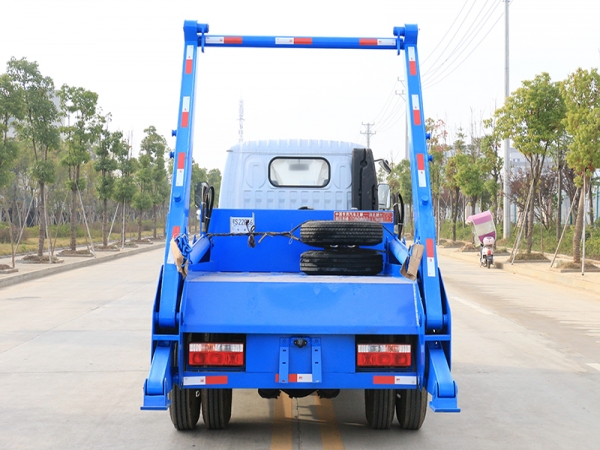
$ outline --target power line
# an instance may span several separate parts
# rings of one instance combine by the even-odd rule
[[[473,36],[468,43],[463,45],[460,51],[454,51],[451,57],[450,57],[430,75],[428,80],[425,80],[425,84],[434,82],[446,72],[451,69],[461,55],[470,48],[470,46],[473,41],[480,33],[491,17],[492,17],[493,11],[489,10],[487,16],[478,26],[475,31]],[[485,38],[493,28],[495,24],[495,22],[490,28],[483,38],[476,44],[475,48],[478,47]],[[449,64],[445,64],[449,61]],[[471,51],[469,54],[473,53]]]
[[[447,44],[444,48],[440,54],[432,64],[432,66],[436,66],[435,65],[444,54],[458,33],[465,21],[469,15],[475,4],[475,2],[474,2],[460,24],[456,29],[456,30],[453,35],[449,40]],[[427,74],[425,73],[423,76]]]
[[[434,54],[437,49],[442,43],[452,28],[455,23],[458,19],[464,8],[467,4],[469,0],[465,0],[465,2],[461,8],[459,12],[452,23],[449,27],[444,35],[440,40],[433,50],[430,53],[423,61],[421,64],[421,66],[425,65],[427,61]]]
[[[450,75],[457,69],[462,66],[462,64],[479,46],[485,39],[489,34],[495,27],[498,22],[505,14],[501,14],[492,25],[486,34],[482,38],[478,43],[452,70],[440,79],[435,78],[429,81],[430,85],[426,83],[425,88],[430,88],[438,84],[445,79]]]

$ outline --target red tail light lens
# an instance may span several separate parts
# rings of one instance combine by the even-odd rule
[[[359,344],[357,347],[357,365],[360,367],[409,367],[411,364],[411,345],[407,344]]]
[[[189,364],[196,366],[242,366],[244,363],[244,344],[240,343],[189,343]]]

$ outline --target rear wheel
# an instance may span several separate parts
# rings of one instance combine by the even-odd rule
[[[202,413],[204,422],[207,428],[212,429],[222,429],[226,428],[231,418],[232,396],[232,389],[201,389],[202,407]]]
[[[424,387],[422,390],[414,389],[402,389],[397,391],[396,406],[396,412],[401,428],[409,430],[416,430],[420,429],[424,421],[426,414],[428,395],[426,390]]]
[[[394,415],[394,407],[396,399],[396,391],[392,389],[365,389],[365,406],[367,422],[372,429],[388,429],[393,421]]]
[[[381,254],[374,250],[341,248],[319,251],[308,251],[301,254],[300,263],[300,270],[309,275],[375,275],[381,272],[383,268],[383,258]]]
[[[486,265],[488,269],[490,268],[491,264],[491,260],[488,258],[486,261]]]
[[[182,389],[175,385],[174,385],[170,394],[170,398],[171,402],[169,410],[170,410],[170,416],[173,424],[177,430],[190,430],[195,428],[199,419],[201,403],[200,391],[195,389]]]
[[[370,246],[380,244],[383,238],[383,228],[381,224],[377,222],[353,222],[331,221],[308,221],[302,225],[300,232],[302,242],[311,245],[318,246],[341,245],[361,245]]]

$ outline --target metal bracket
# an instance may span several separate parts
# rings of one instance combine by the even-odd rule
[[[279,363],[279,383],[288,383],[289,371],[289,338],[280,338]]]
[[[429,358],[429,370],[427,386],[427,390],[432,396],[432,400],[429,405],[434,412],[461,412],[457,405],[457,387],[452,378],[446,357],[440,343],[436,342],[427,342],[427,347]]]
[[[170,401],[168,395],[172,388],[173,381],[171,371],[173,350],[173,342],[167,345],[157,347],[154,353],[150,370],[148,377],[144,385],[144,401],[141,410],[165,410],[170,406]]]
[[[312,362],[312,383],[321,383],[322,378],[321,349],[321,343],[320,338],[311,338]]]

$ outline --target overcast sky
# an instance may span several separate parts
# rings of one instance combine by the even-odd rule
[[[64,84],[81,87],[98,93],[101,110],[112,113],[111,129],[131,134],[135,152],[146,128],[152,124],[175,146],[170,130],[176,128],[183,52],[183,21],[187,19],[209,24],[212,35],[267,35],[365,37],[393,37],[393,27],[415,22],[420,27],[418,48],[423,78],[425,116],[445,120],[451,133],[461,127],[468,132],[502,104],[504,96],[504,2],[500,0],[305,0],[301,1],[271,0],[147,0],[143,2],[128,0],[3,0],[0,10],[0,63],[5,64],[12,56],[38,62],[42,73],[53,78],[57,88]],[[225,150],[238,141],[240,99],[244,100],[244,140],[297,138],[342,140],[366,144],[363,123],[374,123],[371,145],[376,156],[398,161],[404,154],[404,107],[402,93],[403,61],[394,51],[207,48],[199,59],[194,148],[194,158],[202,167],[223,169]],[[510,90],[545,70],[558,82],[579,67],[587,69],[600,66],[600,0],[513,0],[510,5]]]

